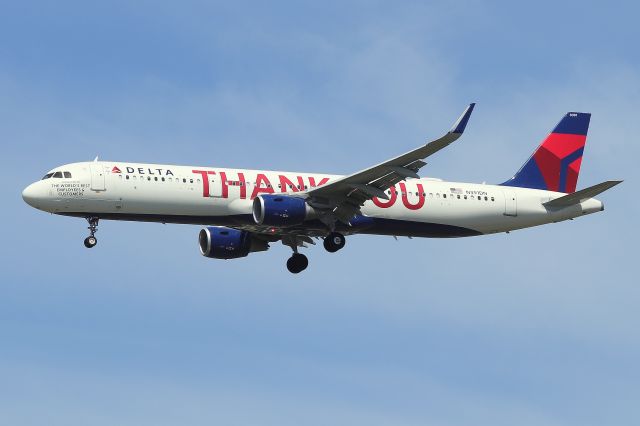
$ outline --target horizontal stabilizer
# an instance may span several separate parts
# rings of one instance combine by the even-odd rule
[[[587,199],[592,198],[601,193],[613,187],[622,182],[622,180],[618,180],[614,181],[606,181],[567,195],[555,199],[545,203],[543,205],[547,207],[566,207],[574,204],[578,204]]]

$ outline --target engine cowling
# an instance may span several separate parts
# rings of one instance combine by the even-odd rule
[[[208,227],[201,229],[199,236],[199,246],[202,255],[209,258],[224,259],[233,259],[247,256],[251,252],[264,251],[269,248],[268,242],[257,237],[250,232],[224,227]]]
[[[266,194],[257,196],[253,202],[253,217],[256,224],[271,226],[292,226],[302,224],[305,220],[310,218],[314,213],[313,209],[301,198],[283,195],[270,195]]]

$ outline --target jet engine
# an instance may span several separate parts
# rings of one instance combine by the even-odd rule
[[[253,201],[253,217],[256,224],[262,225],[284,227],[302,224],[306,220],[312,218],[315,214],[314,210],[307,204],[303,198],[283,195],[265,195],[258,195]]]
[[[268,242],[255,236],[250,232],[224,227],[208,227],[201,229],[199,236],[199,246],[202,255],[209,258],[224,259],[233,259],[247,256],[250,252],[265,251],[269,248]]]

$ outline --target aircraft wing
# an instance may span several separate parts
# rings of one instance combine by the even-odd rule
[[[322,211],[326,211],[327,215],[348,224],[351,218],[360,211],[360,207],[368,200],[374,197],[389,199],[385,191],[399,182],[408,178],[419,178],[417,171],[427,163],[422,160],[447,146],[459,138],[463,133],[476,103],[471,103],[445,135],[418,148],[374,166],[337,180],[323,186],[312,189],[306,193],[310,205]]]

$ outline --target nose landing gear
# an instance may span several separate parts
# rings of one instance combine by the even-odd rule
[[[86,248],[93,248],[97,243],[97,239],[95,235],[98,226],[99,218],[95,217],[88,217],[85,219],[89,222],[89,227],[90,235],[84,240],[84,244]]]

